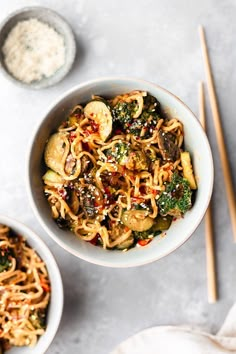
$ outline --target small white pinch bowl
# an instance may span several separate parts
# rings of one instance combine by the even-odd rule
[[[0,67],[4,75],[14,83],[22,87],[27,88],[36,89],[40,89],[55,85],[59,82],[68,74],[72,67],[75,59],[76,51],[76,43],[74,35],[69,25],[64,18],[63,18],[57,13],[51,9],[37,6],[30,7],[25,7],[15,11],[8,16],[0,25]],[[28,84],[21,81],[15,78],[8,70],[5,64],[4,59],[4,55],[2,51],[2,48],[7,37],[9,33],[12,29],[18,22],[28,20],[34,18],[42,22],[47,24],[51,27],[57,32],[64,38],[65,50],[65,62],[62,67],[57,70],[54,75],[49,77],[45,77],[39,81],[34,81]],[[45,42],[47,39],[45,37]]]

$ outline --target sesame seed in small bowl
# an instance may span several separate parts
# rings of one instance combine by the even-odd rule
[[[73,32],[67,22],[59,15],[50,9],[36,6],[34,7],[28,7],[18,10],[7,17],[0,26],[0,62],[3,73],[10,79],[21,86],[36,89],[45,88],[54,85],[63,79],[71,69],[75,58],[76,50],[76,44]]]

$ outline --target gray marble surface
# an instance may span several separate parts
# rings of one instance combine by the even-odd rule
[[[25,180],[27,150],[32,131],[50,102],[66,90],[83,81],[101,76],[122,75],[139,77],[155,82],[176,94],[197,114],[198,110],[197,83],[205,78],[197,29],[199,23],[205,25],[216,83],[230,163],[234,181],[236,186],[236,141],[235,137],[236,49],[235,43],[236,23],[236,0],[171,0],[167,1],[153,0],[122,0],[118,1],[104,0],[45,0],[39,1],[13,0],[0,2],[0,21],[13,10],[29,4],[48,6],[62,14],[72,25],[77,38],[78,54],[73,69],[64,81],[54,87],[40,91],[32,91],[16,87],[0,74],[0,213],[16,218],[26,223],[44,239],[56,257],[62,273],[65,292],[65,307],[59,331],[48,352],[54,354],[78,353],[83,354],[106,354],[121,341],[140,330],[156,325],[175,324],[191,324],[213,332],[217,331],[229,309],[235,300],[236,287],[235,272],[236,247],[233,243],[232,233],[225,194],[225,190],[211,114],[208,108],[208,131],[215,162],[215,179],[213,201],[213,210],[217,256],[219,291],[219,300],[214,306],[207,303],[204,227],[203,222],[189,241],[168,257],[149,265],[131,269],[112,269],[96,266],[75,258],[57,246],[42,229],[33,214],[26,195]]]

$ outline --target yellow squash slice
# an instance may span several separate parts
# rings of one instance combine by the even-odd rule
[[[191,160],[191,158],[189,152],[185,151],[180,154],[181,162],[183,169],[183,175],[188,181],[190,185],[190,188],[194,190],[197,189],[197,186],[193,171]]]

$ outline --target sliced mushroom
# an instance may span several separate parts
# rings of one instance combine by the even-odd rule
[[[91,219],[96,217],[97,213],[98,215],[99,207],[103,205],[103,197],[101,191],[95,186],[91,184],[81,187],[79,187],[79,197],[82,208],[86,216],[86,217]]]
[[[81,173],[82,175],[88,171],[92,165],[91,161],[87,155],[83,155],[81,159]]]
[[[70,194],[69,202],[68,202],[71,209],[74,214],[77,214],[79,210],[79,199],[77,194],[75,190],[72,190]]]
[[[137,110],[133,116],[133,118],[135,118],[139,117],[142,112],[144,103],[143,96],[146,96],[147,93],[146,92],[136,91],[132,91],[129,96],[124,100],[129,103],[129,102],[136,101],[138,106]]]
[[[180,150],[178,146],[175,143],[175,136],[171,133],[167,133],[162,130],[159,130],[157,137],[158,147],[159,145],[160,152],[164,160],[173,161],[177,161],[175,160],[179,159],[180,154]]]
[[[67,175],[72,175],[76,165],[76,161],[77,161],[73,156],[72,154],[69,154],[66,159],[65,165],[64,167],[64,171],[65,171]]]

